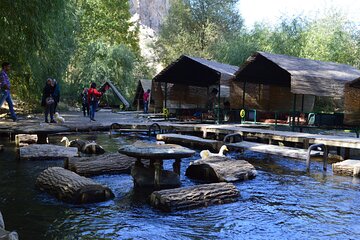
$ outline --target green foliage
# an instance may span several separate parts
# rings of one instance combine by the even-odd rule
[[[242,20],[235,7],[237,0],[174,0],[170,9],[167,17],[161,29],[159,38],[156,45],[159,58],[164,64],[168,64],[175,59],[181,54],[186,54],[210,58],[214,55],[212,49],[217,49],[216,45],[221,41],[228,37],[238,34],[242,25]]]
[[[13,65],[13,70],[11,77],[16,95],[30,103],[37,103],[46,78],[50,76],[58,79],[63,76],[72,52],[75,46],[73,37],[74,17],[74,9],[72,5],[72,1],[58,0],[49,1],[43,0],[32,1],[26,0],[19,0],[15,1],[7,0],[3,0],[0,5],[0,10],[1,14],[0,21],[1,36],[0,47],[0,61],[10,61]]]

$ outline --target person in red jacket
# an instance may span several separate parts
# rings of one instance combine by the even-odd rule
[[[95,121],[95,112],[97,108],[98,104],[98,100],[102,95],[102,93],[96,90],[96,83],[92,82],[90,88],[89,87],[87,98],[88,96],[88,102],[90,109],[90,120]]]

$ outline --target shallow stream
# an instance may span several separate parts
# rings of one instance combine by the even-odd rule
[[[327,174],[321,173],[321,163],[312,163],[311,174],[306,174],[304,161],[291,160],[273,156],[249,152],[243,154],[231,153],[232,157],[245,159],[256,166],[259,175],[253,180],[235,183],[242,194],[238,202],[205,208],[171,213],[164,213],[151,208],[147,201],[148,192],[141,190],[134,190],[131,175],[109,175],[94,177],[93,179],[109,186],[116,196],[113,200],[102,203],[83,205],[75,205],[65,204],[46,194],[36,190],[34,185],[37,175],[48,166],[63,166],[62,161],[20,161],[16,159],[16,150],[13,143],[3,142],[6,150],[0,154],[0,207],[8,230],[16,230],[22,239],[191,239],[358,239],[360,235],[360,180],[354,178],[333,176],[329,165]],[[116,152],[120,145],[131,143],[138,140],[139,136],[128,135],[120,138],[111,138],[105,134],[75,136],[95,140],[109,152]],[[184,176],[184,172],[190,161],[199,158],[198,151],[195,157],[182,160],[181,168],[182,186],[188,186],[197,184]],[[50,137],[51,142],[59,142],[60,136]],[[171,168],[172,161],[166,161],[165,168]],[[148,137],[140,137],[148,141]],[[75,135],[68,138],[74,139]]]

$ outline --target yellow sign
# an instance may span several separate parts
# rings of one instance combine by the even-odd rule
[[[169,116],[169,110],[167,108],[163,108],[163,116],[164,114],[166,118],[167,117]]]
[[[244,109],[243,108],[240,112],[240,117],[243,118],[244,118],[246,113]]]

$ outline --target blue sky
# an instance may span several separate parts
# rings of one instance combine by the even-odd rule
[[[349,20],[355,23],[360,27],[360,0],[240,0],[239,7],[240,12],[245,21],[245,25],[249,27],[253,26],[254,23],[258,21],[266,22],[274,25],[281,16],[296,16],[301,14],[311,18],[325,12],[327,9],[334,8],[340,11],[347,16]]]

